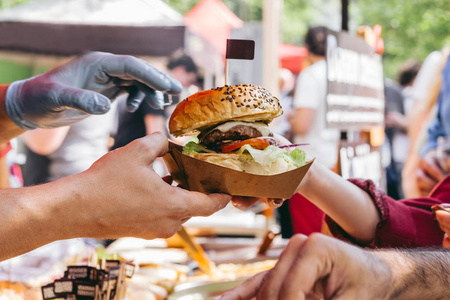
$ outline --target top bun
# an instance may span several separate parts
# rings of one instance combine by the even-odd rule
[[[202,130],[230,120],[236,121],[261,122],[268,124],[276,117],[280,116],[283,112],[278,99],[265,89],[257,85],[245,84],[240,85],[219,87],[211,90],[203,91],[194,94],[185,99],[177,105],[169,121],[169,132],[175,136],[180,136]]]

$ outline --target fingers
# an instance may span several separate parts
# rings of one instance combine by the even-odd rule
[[[231,195],[221,194],[211,194],[207,195],[199,192],[192,192],[176,187],[175,188],[176,194],[174,197],[178,199],[182,199],[185,204],[185,211],[183,212],[186,217],[201,216],[209,216],[218,211],[222,209],[229,203],[231,199]]]
[[[423,170],[419,169],[416,172],[416,178],[419,189],[427,194],[431,191],[438,182],[438,181],[435,180],[429,177]]]
[[[437,181],[440,181],[445,178],[445,175],[441,169],[434,153],[435,152],[428,154],[420,162],[420,167],[428,176]]]
[[[111,105],[111,101],[106,97],[96,92],[80,89],[69,87],[61,87],[58,91],[58,99],[59,103],[58,104],[59,108],[67,107],[75,109],[83,112],[89,114],[103,114],[109,111]]]
[[[251,299],[256,296],[257,293],[262,282],[268,271],[264,271],[250,278],[243,283],[237,287],[227,292],[218,299],[222,300],[247,300]]]
[[[270,198],[266,198],[266,202],[269,207],[274,209],[282,206],[285,200],[285,199]]]
[[[265,203],[271,208],[276,208],[280,207],[284,203],[285,199],[266,198],[260,197],[249,197],[237,196],[233,196],[231,201],[234,207],[241,210],[245,210],[251,207],[255,204],[259,202],[261,203]]]
[[[160,157],[166,154],[168,150],[168,141],[165,135],[158,132],[152,134],[139,139],[133,141],[124,147],[134,152],[132,155],[137,159],[139,158],[145,161],[144,163],[149,166],[150,166],[157,157]]]
[[[444,233],[443,246],[445,248],[450,248],[450,239],[447,233],[445,235]]]
[[[290,240],[288,245],[281,255],[279,260],[275,267],[265,276],[264,281],[261,287],[258,295],[265,299],[286,299],[279,297],[282,287],[291,268],[298,255],[300,255],[301,249],[307,239],[307,237],[303,235],[294,235]],[[297,283],[291,282],[292,285]]]
[[[135,112],[144,99],[146,95],[146,94],[135,86],[134,86],[127,88],[129,95],[126,103],[127,111],[131,113]]]
[[[441,229],[448,234],[450,234],[450,213],[442,210],[439,210],[435,211],[436,220],[437,220],[439,224]]]
[[[279,298],[282,299],[296,299],[294,295],[303,295],[305,296],[315,292],[315,285],[318,280],[330,275],[333,265],[329,260],[330,256],[327,251],[326,244],[321,241],[325,239],[329,239],[328,246],[333,240],[322,235],[317,234],[315,235],[311,235],[308,240],[302,247],[301,252],[291,264],[291,268],[283,283]]]
[[[106,72],[111,76],[114,76],[128,80],[136,80],[156,90],[164,91],[173,94],[178,94],[182,91],[182,87],[180,83],[143,60],[142,60],[132,56],[121,55],[118,60],[116,56],[110,56],[105,59],[104,67]]]
[[[251,197],[233,196],[231,201],[233,206],[240,210],[245,210],[251,207],[258,202],[263,202],[267,198]]]

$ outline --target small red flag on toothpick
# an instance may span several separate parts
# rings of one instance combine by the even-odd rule
[[[227,39],[226,57],[225,72],[225,85],[229,84],[228,83],[228,59],[237,59],[254,60],[255,40],[231,39]]]

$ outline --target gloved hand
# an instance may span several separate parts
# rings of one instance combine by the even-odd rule
[[[104,114],[110,109],[112,101],[121,93],[128,92],[127,107],[129,111],[134,112],[144,99],[154,108],[162,109],[164,102],[161,91],[173,94],[179,94],[183,88],[180,83],[141,59],[130,56],[98,52],[92,52],[79,57],[44,74],[25,80],[14,82],[7,89],[5,102],[7,114],[14,123],[22,129],[47,128],[53,128],[72,124],[92,114]]]

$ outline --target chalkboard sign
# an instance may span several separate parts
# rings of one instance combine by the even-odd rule
[[[327,127],[336,128],[343,130],[366,130],[378,126],[384,126],[384,114],[383,69],[380,55],[376,54],[374,49],[370,46],[362,39],[356,36],[351,35],[346,32],[336,32],[329,30],[327,37],[327,49],[326,53],[327,65],[327,95],[326,99],[327,107],[326,117],[327,123]]]

